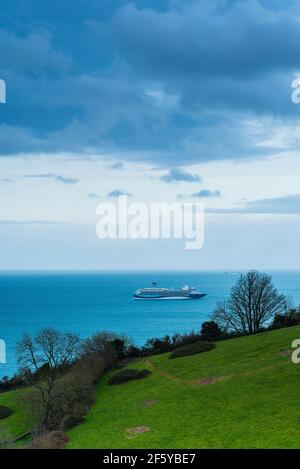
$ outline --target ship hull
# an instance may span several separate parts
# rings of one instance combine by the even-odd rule
[[[206,294],[196,294],[198,295],[188,296],[159,296],[147,297],[134,295],[133,298],[135,300],[195,300],[200,299],[206,296]]]

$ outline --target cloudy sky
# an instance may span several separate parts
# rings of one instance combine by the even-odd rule
[[[300,5],[298,1],[268,0],[79,0],[72,2],[65,0],[16,0],[1,7],[0,28],[0,78],[6,81],[8,102],[0,105],[0,269],[227,269],[231,268],[298,269],[300,264],[299,241],[300,215],[300,106],[291,101],[292,81],[300,75],[299,41],[300,37]],[[96,235],[96,209],[99,202],[116,200],[119,194],[127,194],[131,202],[201,202],[205,204],[205,244],[200,251],[185,251],[183,240],[99,240]]]

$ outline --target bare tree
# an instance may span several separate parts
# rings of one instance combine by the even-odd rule
[[[53,397],[56,383],[66,370],[71,363],[78,357],[80,350],[80,340],[77,335],[69,333],[62,333],[54,329],[49,328],[41,330],[33,339],[28,335],[24,335],[23,339],[17,344],[17,358],[22,372],[27,380],[35,389],[38,395],[43,408],[43,421],[41,424],[43,428],[48,429],[52,418],[53,402]]]
[[[254,271],[241,275],[236,284],[232,287],[229,299],[218,303],[212,318],[223,328],[240,333],[246,333],[253,334],[259,331],[265,325],[277,314],[286,312],[290,304],[290,299],[283,294],[279,294],[273,284],[270,276]]]

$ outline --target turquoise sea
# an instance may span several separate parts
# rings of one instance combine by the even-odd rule
[[[91,335],[98,331],[112,331],[128,335],[136,344],[141,345],[149,338],[200,329],[201,323],[209,318],[218,300],[226,298],[238,276],[221,272],[200,272],[120,272],[116,273],[106,272],[72,272],[42,272],[0,273],[0,338],[6,342],[7,354],[7,364],[0,364],[0,376],[13,374],[17,369],[15,354],[15,345],[24,333],[33,333],[42,328],[51,326],[64,331],[76,332],[83,338]],[[181,286],[187,284],[198,288],[208,294],[204,299],[191,301],[134,301],[131,296],[136,288],[151,286],[151,281],[156,281],[161,286]],[[292,294],[296,307],[300,302],[300,272],[269,272],[273,277],[274,282],[279,291]]]

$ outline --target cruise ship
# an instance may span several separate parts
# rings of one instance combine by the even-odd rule
[[[200,292],[193,287],[185,286],[178,288],[163,288],[154,286],[151,288],[143,288],[136,290],[133,296],[134,299],[143,300],[190,300],[203,298],[206,294]]]

